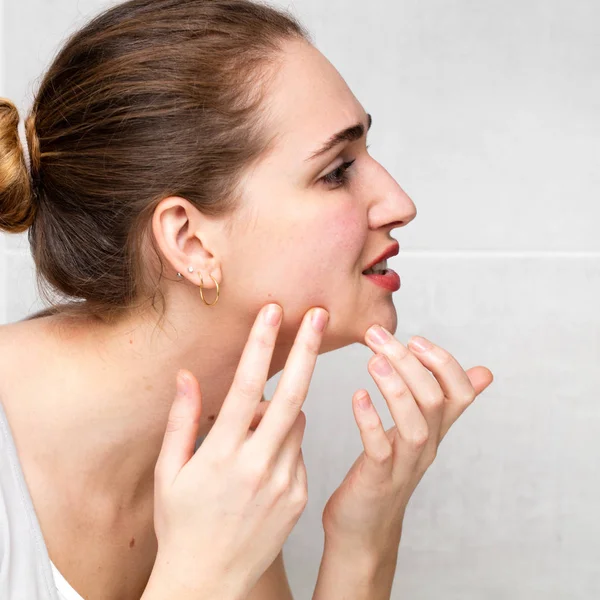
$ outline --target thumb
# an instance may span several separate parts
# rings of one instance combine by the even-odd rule
[[[171,407],[161,448],[155,469],[155,477],[163,482],[167,486],[171,485],[184,465],[190,460],[194,453],[198,431],[201,412],[201,394],[197,380],[188,370],[180,369],[177,374],[177,392]]]

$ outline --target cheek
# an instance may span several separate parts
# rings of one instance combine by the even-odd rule
[[[333,210],[314,218],[311,222],[306,224],[306,228],[302,237],[304,241],[301,245],[303,249],[302,258],[298,261],[306,272],[311,269],[317,273],[326,273],[329,280],[336,272],[345,277],[354,264],[359,261],[365,242],[368,230],[364,216],[358,209],[348,203],[339,206]]]
[[[343,256],[345,263],[358,260],[366,240],[368,229],[363,214],[357,209],[353,207],[347,207],[345,210],[341,211],[333,217],[328,225],[330,242],[329,247],[329,251],[331,256],[338,260]]]
[[[238,277],[252,281],[247,285],[255,288],[263,283],[267,291],[276,290],[285,297],[286,291],[297,297],[300,290],[304,301],[309,297],[313,300],[322,300],[322,294],[331,295],[333,279],[347,279],[350,273],[360,267],[362,255],[368,234],[368,225],[365,212],[355,200],[339,201],[308,215],[306,210],[295,217],[271,215],[271,219],[258,221],[265,227],[262,231],[254,230],[254,247],[245,244],[243,254],[246,258],[245,265],[269,265],[257,279],[256,269],[245,266]]]

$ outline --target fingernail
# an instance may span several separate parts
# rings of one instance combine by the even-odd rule
[[[386,376],[392,373],[392,368],[389,362],[386,357],[382,355],[382,356],[378,357],[375,361],[373,365],[374,370],[379,374],[383,376]]]
[[[180,371],[179,371],[177,375],[177,393],[179,397],[187,396],[189,392],[189,381],[187,377]]]
[[[367,333],[368,338],[374,343],[379,344],[383,344],[387,342],[391,337],[389,333],[385,329],[379,325],[375,325],[370,327]]]
[[[314,309],[311,318],[311,323],[315,331],[320,332],[324,330],[327,319],[327,312],[323,309]]]
[[[368,394],[364,393],[358,399],[358,406],[363,410],[367,410],[370,406],[371,405]]]
[[[265,322],[269,325],[274,326],[278,324],[281,317],[281,307],[275,304],[271,304],[268,308],[264,316]]]
[[[433,346],[429,341],[422,337],[418,336],[414,336],[409,340],[408,345],[418,351],[424,352],[431,349]]]

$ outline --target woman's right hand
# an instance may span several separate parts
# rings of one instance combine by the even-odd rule
[[[158,547],[157,558],[151,579],[166,578],[174,591],[193,593],[202,598],[245,598],[277,556],[307,504],[307,477],[301,447],[306,420],[301,408],[306,397],[323,336],[311,323],[312,313],[321,311],[327,323],[328,313],[324,308],[313,308],[306,313],[271,401],[261,401],[281,320],[282,309],[276,304],[269,304],[261,309],[250,333],[230,389],[214,424],[198,450],[194,452],[201,410],[201,390],[198,382],[189,371],[179,370],[178,381],[185,379],[186,394],[178,393],[172,406],[161,450],[155,467],[154,518]],[[267,324],[265,317],[271,307],[280,315],[276,324]]]

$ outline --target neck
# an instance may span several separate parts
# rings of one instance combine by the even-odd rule
[[[179,368],[187,368],[198,378],[202,395],[202,409],[198,437],[205,437],[211,429],[230,387],[249,333],[260,307],[228,318],[222,314],[227,308],[223,305],[221,313],[215,306],[173,311],[159,324],[147,315],[138,315],[110,326],[80,319],[65,318],[57,314],[30,321],[21,348],[27,348],[27,362],[34,365],[37,377],[20,382],[19,402],[13,405],[12,414],[18,429],[27,433],[27,441],[22,447],[34,463],[73,488],[65,491],[76,501],[83,494],[108,506],[119,506],[123,511],[145,505],[153,492],[153,473],[164,435],[169,411],[175,395],[175,377]],[[274,353],[268,379],[282,369],[291,344],[283,340]]]

